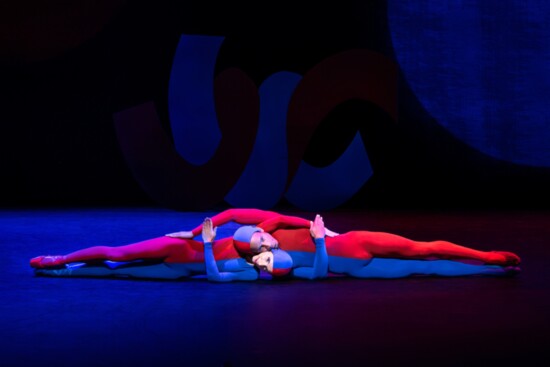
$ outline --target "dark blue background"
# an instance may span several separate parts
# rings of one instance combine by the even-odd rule
[[[393,58],[400,66],[399,123],[390,125],[378,108],[361,101],[348,101],[334,110],[321,125],[307,149],[304,160],[315,166],[327,165],[345,149],[364,120],[373,122],[360,130],[375,174],[343,207],[510,207],[543,208],[550,204],[546,194],[550,181],[546,95],[548,89],[547,4],[539,2],[520,3],[490,1],[480,5],[468,2],[339,1],[337,5],[299,4],[288,1],[250,5],[243,2],[189,1],[177,4],[167,1],[122,1],[112,2],[84,2],[70,6],[61,2],[7,2],[1,16],[3,35],[0,58],[1,95],[0,174],[0,205],[155,205],[134,179],[120,151],[111,114],[143,102],[154,100],[165,129],[170,132],[167,98],[171,65],[181,33],[225,36],[226,41],[217,61],[217,71],[233,65],[243,69],[258,83],[276,71],[287,70],[303,73],[325,57],[352,48],[368,48]],[[292,206],[283,199],[277,206]]]

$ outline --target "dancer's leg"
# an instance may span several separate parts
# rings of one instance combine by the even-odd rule
[[[115,247],[105,246],[96,246],[83,249],[64,255],[40,257],[31,260],[31,266],[39,268],[43,267],[56,266],[74,262],[82,262],[94,260],[130,261],[138,259],[157,259],[162,260],[174,255],[180,250],[180,253],[188,240],[164,236],[128,245]]]
[[[503,265],[517,265],[520,261],[519,257],[513,253],[507,252],[480,251],[446,241],[416,241],[390,233],[380,232],[356,231],[358,232],[351,232],[341,237],[346,246],[355,246],[359,245],[374,257],[391,258],[426,259],[432,258],[443,259],[469,259],[478,260],[488,264]],[[340,236],[335,237],[337,240]]]
[[[66,263],[84,261],[88,260],[103,259],[115,261],[129,261],[139,259],[163,259],[170,256],[177,247],[182,245],[186,240],[164,236],[156,238],[118,247],[100,246],[91,247],[73,252],[65,256]]]
[[[438,276],[449,277],[478,275],[495,276],[507,276],[517,274],[520,269],[510,267],[506,268],[495,265],[471,265],[455,261],[443,260],[411,260],[380,258],[373,258],[369,264],[361,268],[355,270],[349,275],[360,278],[401,278],[416,275]]]
[[[80,264],[73,266],[69,266],[59,269],[35,269],[35,275],[58,277],[116,277],[146,279],[158,279],[173,280],[190,276],[191,272],[182,264],[177,264],[180,266],[173,266],[163,263],[151,265],[137,265],[115,268],[110,268],[106,266],[82,266],[85,264]]]

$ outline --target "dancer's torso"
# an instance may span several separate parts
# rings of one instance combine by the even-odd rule
[[[344,273],[349,272],[356,268],[366,266],[373,257],[366,250],[361,237],[361,232],[349,232],[333,237],[325,237],[325,241],[329,260],[329,271],[337,273]],[[298,267],[303,266],[312,267],[314,262],[315,252],[315,244],[310,234],[309,229],[283,229],[277,230],[270,234],[279,242],[280,248],[288,252],[292,258],[294,267]]]
[[[181,239],[166,237],[162,237],[155,239],[163,246],[168,246],[169,250],[169,256],[164,261],[168,263],[204,263],[204,247],[202,242],[189,239]],[[233,259],[240,257],[234,246],[231,238],[225,238],[215,241],[213,248],[214,256],[217,261]]]
[[[181,239],[164,236],[145,241],[144,246],[149,246],[154,249],[155,247],[159,248],[159,253],[164,253],[168,255],[161,260],[166,264],[187,269],[193,272],[201,273],[205,272],[204,246],[201,242],[190,239]],[[224,238],[216,241],[213,246],[214,257],[217,265],[220,272],[233,272],[252,267],[238,254],[233,244],[232,238]]]

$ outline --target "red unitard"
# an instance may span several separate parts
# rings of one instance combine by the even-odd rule
[[[335,237],[325,237],[326,247],[329,258],[329,271],[337,273],[346,273],[354,276],[365,277],[378,276],[384,271],[384,277],[394,277],[416,272],[412,267],[420,268],[420,273],[431,273],[435,266],[445,265],[445,269],[454,269],[434,272],[444,274],[471,273],[480,273],[480,269],[457,269],[457,264],[445,264],[434,262],[391,262],[391,269],[402,269],[399,274],[394,273],[386,275],[390,262],[379,262],[379,271],[371,262],[372,258],[384,259],[474,259],[487,264],[506,265],[516,265],[519,261],[519,257],[512,253],[479,251],[444,241],[420,242],[385,232],[352,231]],[[164,236],[119,247],[97,246],[79,250],[62,257],[56,257],[55,265],[102,260],[125,262],[137,260],[152,260],[161,261],[164,266],[123,268],[116,271],[122,275],[158,278],[178,278],[207,272],[205,266],[217,267],[213,280],[221,281],[242,280],[255,280],[258,274],[240,256],[234,246],[232,238],[224,238],[216,241],[215,245],[204,246],[201,242],[190,239],[181,239]],[[252,209],[230,209],[212,217],[213,226],[219,226],[231,221],[243,224],[257,225],[278,240],[281,248],[292,254],[295,267],[309,267],[313,264],[311,255],[317,251],[309,230],[310,221],[302,218],[281,215],[275,212]],[[111,275],[99,269],[81,268],[82,269],[40,270],[46,275],[66,276],[71,275]],[[194,236],[200,235],[202,228],[202,223],[192,231]],[[204,250],[209,252],[206,262]],[[431,266],[432,270],[426,268],[427,264]],[[46,263],[45,267],[52,266]]]
[[[214,246],[190,239],[182,239],[163,236],[123,246],[114,247],[104,246],[95,246],[76,251],[64,256],[42,256],[31,260],[31,266],[36,268],[35,272],[39,275],[53,276],[134,277],[138,278],[175,279],[208,274],[208,279],[216,281],[253,280],[258,279],[258,272],[239,255],[234,246],[231,238],[219,239]],[[96,264],[98,260],[103,260],[108,266]],[[123,264],[127,262],[135,262],[139,260],[136,264]]]
[[[481,251],[442,240],[432,241],[416,241],[394,234],[382,232],[360,231],[351,231],[340,235],[326,238],[326,248],[329,256],[361,260],[368,260],[374,257],[381,258],[408,259],[439,259],[454,260],[465,259],[476,260],[485,264],[504,265],[517,265],[520,261],[519,257],[513,253],[492,251]],[[231,221],[243,224],[256,225],[272,235],[278,241],[281,248],[286,251],[307,252],[315,252],[315,245],[309,231],[310,221],[301,218],[290,216],[285,216],[275,212],[255,209],[230,209],[212,217],[213,226],[219,226]],[[202,224],[191,231],[197,236],[202,230]]]
[[[114,247],[106,246],[96,246],[87,248],[73,252],[65,256],[65,263],[80,262],[84,262],[92,260],[107,260],[123,262],[125,261],[142,260],[160,260],[167,263],[204,263],[204,256],[203,243],[199,241],[162,236],[162,237],[155,238],[127,245]],[[233,259],[241,257],[236,251],[230,238],[224,238],[217,241],[213,249],[216,261]]]

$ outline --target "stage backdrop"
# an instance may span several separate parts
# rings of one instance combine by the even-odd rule
[[[1,63],[2,87],[2,205],[159,205],[179,210],[204,210],[225,206],[269,208],[286,207],[317,211],[341,208],[448,207],[548,207],[547,191],[550,184],[550,126],[546,92],[550,88],[549,5],[543,2],[486,1],[482,3],[462,1],[342,1],[335,5],[299,5],[285,1],[251,5],[238,2],[189,1],[184,3],[118,0],[74,4],[8,1],[2,14]]]

